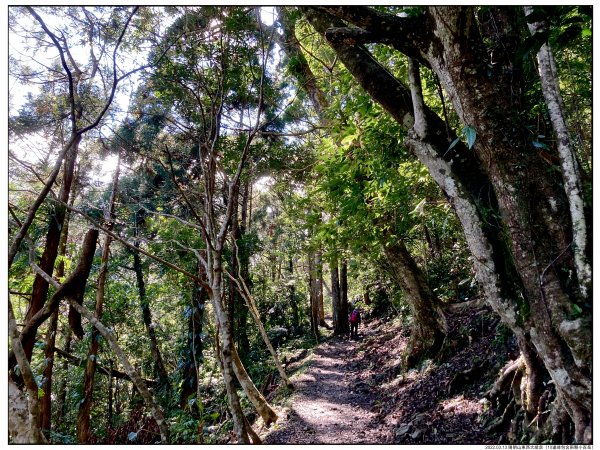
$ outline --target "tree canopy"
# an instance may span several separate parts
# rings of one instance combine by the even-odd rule
[[[399,321],[410,336],[400,355],[404,372],[446,356],[456,339],[453,312],[471,303],[484,304],[496,319],[497,333],[514,339],[518,355],[488,391],[500,429],[511,443],[590,443],[592,439],[592,169],[591,6],[376,6],[171,6],[9,7],[9,297],[9,407],[16,411],[9,424],[11,443],[260,443],[257,423],[267,426],[278,421],[280,410],[273,405],[295,389],[287,364],[299,351],[329,339],[347,339],[350,309],[359,307],[369,320]],[[519,386],[505,380],[519,372]]]

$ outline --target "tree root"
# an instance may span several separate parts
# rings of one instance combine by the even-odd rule
[[[500,439],[511,444],[520,444],[553,443],[562,444],[571,443],[576,438],[574,425],[560,397],[556,397],[556,391],[552,383],[542,384],[539,373],[529,374],[525,358],[521,354],[519,358],[507,364],[494,384],[484,396],[491,404],[497,418],[491,422],[488,428],[488,432],[506,432],[505,436]],[[546,388],[532,397],[536,404],[528,404],[532,399],[531,389],[536,389],[529,384],[536,383]]]

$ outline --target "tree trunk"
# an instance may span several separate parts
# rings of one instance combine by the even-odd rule
[[[158,426],[160,431],[161,443],[168,444],[169,429],[163,412],[155,401],[151,393],[143,380],[137,371],[133,368],[125,354],[118,344],[115,335],[110,331],[95,317],[93,313],[85,308],[74,300],[69,298],[70,305],[89,321],[100,333],[107,341],[118,358],[125,371],[128,375],[150,411]]]
[[[318,293],[317,270],[315,262],[316,257],[314,253],[309,253],[308,258],[309,286],[310,307],[311,329],[314,336],[317,341],[319,340],[319,314]]]
[[[339,330],[341,334],[347,334],[350,332],[350,328],[348,318],[349,311],[348,294],[347,264],[347,260],[343,260],[340,269],[340,304],[338,320],[340,321],[339,325]]]
[[[250,442],[245,426],[245,420],[234,382],[235,372],[234,356],[235,350],[232,337],[230,333],[229,316],[224,303],[224,296],[222,290],[223,283],[222,276],[222,255],[216,251],[212,251],[212,266],[208,278],[211,288],[210,294],[216,316],[220,342],[218,353],[221,364],[222,373],[226,389],[230,411],[233,421],[233,429],[238,439],[238,443],[249,444]]]
[[[327,327],[325,320],[324,306],[323,289],[323,266],[322,253],[320,249],[315,255],[316,275],[316,294],[318,313],[319,322],[319,326]]]
[[[11,339],[11,345],[22,374],[27,394],[19,389],[17,385],[9,380],[9,433],[12,437],[14,443],[37,444],[47,444],[47,440],[41,430],[41,419],[38,398],[38,387],[21,343],[20,337],[13,311],[12,304],[9,298],[9,335]]]
[[[554,177],[550,177],[544,160],[522,143],[529,139],[520,128],[516,130],[507,112],[518,108],[513,99],[503,94],[509,92],[514,82],[514,76],[489,80],[482,77],[460,75],[454,65],[459,60],[462,66],[459,72],[480,70],[482,55],[473,47],[472,39],[478,39],[475,27],[453,36],[446,31],[472,17],[471,9],[442,10],[431,8],[431,16],[434,21],[434,33],[444,47],[444,60],[435,55],[428,55],[428,59],[442,82],[463,122],[474,127],[478,134],[474,149],[477,156],[486,167],[498,199],[499,208],[508,231],[512,253],[524,289],[525,301],[520,310],[518,327],[527,333],[555,383],[560,404],[567,410],[575,426],[575,442],[586,443],[591,437],[591,321],[588,317],[572,318],[573,305],[581,304],[566,286],[570,281],[562,275],[572,267],[570,258],[559,259],[571,246],[571,229],[565,192]],[[512,23],[504,22],[502,32],[509,36]],[[481,108],[481,104],[494,105],[487,110]],[[524,315],[523,305],[529,310]]]
[[[564,188],[543,159],[531,149],[530,138],[524,127],[514,127],[515,121],[524,107],[521,62],[515,59],[520,41],[515,8],[493,8],[480,12],[482,16],[475,20],[473,7],[429,7],[420,17],[402,18],[384,14],[375,15],[367,8],[356,14],[344,7],[327,7],[326,9],[365,29],[367,34],[376,30],[382,31],[393,47],[427,64],[440,80],[462,122],[477,134],[471,153],[459,143],[449,152],[449,143],[441,141],[443,121],[421,104],[416,104],[413,117],[409,109],[412,102],[404,87],[373,60],[363,47],[348,39],[349,32],[358,39],[361,29],[348,29],[322,12],[307,14],[312,24],[328,38],[340,58],[365,89],[407,129],[415,124],[406,141],[447,195],[462,223],[474,260],[477,278],[485,291],[487,301],[519,338],[534,348],[555,383],[557,394],[552,413],[558,424],[567,410],[575,429],[574,442],[591,442],[591,318],[586,313],[573,318],[571,312],[576,309],[583,311],[586,306],[570,288],[574,256],[571,247],[571,226]],[[503,48],[494,56],[494,65],[490,65],[490,53],[482,36]],[[395,26],[381,27],[385,21],[392,21]],[[496,230],[491,226],[490,219],[497,222]],[[506,230],[504,237],[497,230]]]
[[[59,430],[62,423],[62,419],[66,416],[66,413],[67,379],[64,375],[58,387],[56,414],[54,429]],[[64,330],[65,338],[64,348],[66,352],[70,352],[72,334],[70,329],[67,325]],[[67,374],[68,362],[65,360],[61,366],[61,370],[63,374]]]
[[[414,367],[417,362],[427,355],[434,356],[441,347],[447,331],[445,316],[440,306],[440,302],[430,288],[423,274],[401,240],[397,240],[392,244],[384,246],[384,251],[390,265],[389,270],[395,281],[401,288],[410,307],[412,316],[411,333],[409,342],[407,346],[406,362],[408,367]]]
[[[289,259],[288,270],[289,275],[288,286],[288,292],[289,300],[292,312],[292,323],[293,329],[297,331],[300,325],[299,309],[298,306],[293,279],[294,266],[292,257]]]
[[[341,311],[341,305],[339,272],[338,261],[336,257],[330,264],[331,280],[332,311],[332,316],[335,335],[345,334],[346,331],[343,330],[344,316]]]
[[[51,405],[52,381],[55,354],[55,346],[59,312],[58,307],[54,312],[51,318],[50,327],[46,343],[45,354],[46,368],[44,368],[42,389],[44,390],[44,395],[41,400],[40,404],[40,408],[42,428],[47,430],[51,429],[51,420],[52,416]],[[58,255],[62,258],[58,265],[55,276],[57,280],[65,276],[64,269],[65,269],[64,258],[66,255],[66,247],[69,231],[70,211],[66,210],[65,218],[60,240],[59,244]],[[72,207],[76,195],[72,195],[70,201]]]
[[[574,259],[578,277],[579,287],[582,297],[587,299],[590,294],[592,278],[590,264],[587,257],[586,250],[588,246],[587,232],[588,228],[584,211],[583,190],[578,161],[569,135],[556,67],[552,50],[548,43],[543,43],[537,54],[538,67],[541,81],[542,89],[552,124],[556,135],[565,192],[568,200],[572,227]],[[532,35],[542,32],[548,27],[545,23],[536,22],[527,24]],[[533,7],[524,7],[526,15],[533,13]]]
[[[80,443],[85,444],[89,443],[90,435],[90,424],[91,410],[93,402],[93,390],[96,368],[100,335],[94,327],[91,334],[91,340],[84,377],[83,388],[83,398],[79,405],[77,424],[77,436]],[[108,263],[110,252],[111,236],[105,235],[97,284],[95,314],[98,319],[102,319],[102,314],[105,295],[105,288],[108,269]],[[110,231],[112,231],[115,218],[114,212],[117,193],[120,167],[120,154],[113,177],[111,194],[108,205],[104,213],[105,227]]]
[[[198,368],[200,363],[203,359],[203,344],[202,339],[203,321],[207,292],[199,283],[194,283],[191,298],[191,304],[189,308],[188,331],[186,349],[186,358],[183,364],[183,381],[181,386],[180,399],[180,408],[183,409],[187,407],[190,397],[197,392],[198,382]],[[199,263],[196,270],[200,278],[207,278]],[[196,407],[191,410],[196,411]]]
[[[277,421],[278,416],[252,381],[244,367],[235,348],[232,355],[233,363],[233,370],[246,395],[261,417],[266,426]]]
[[[55,262],[57,257],[61,233],[64,224],[66,212],[66,207],[58,203],[54,203],[54,212],[50,215],[44,250],[39,265],[41,269],[52,277]],[[72,185],[76,160],[80,138],[71,145],[64,162],[62,183],[58,198],[63,204],[68,203]],[[25,319],[27,321],[42,309],[46,301],[49,286],[47,281],[38,274],[36,274],[32,290],[31,303]],[[35,333],[32,333],[32,337],[26,339],[23,343],[23,347],[28,360],[31,360],[32,353],[35,341]]]
[[[248,288],[240,274],[238,274],[239,280],[232,279],[232,281],[236,283],[239,290],[245,300],[246,305],[252,316],[257,326],[265,344],[272,356],[277,369],[283,381],[288,388],[293,388],[293,386],[286,374],[280,362],[277,354],[272,345],[260,318],[260,315],[253,298]]]
[[[248,310],[241,301],[238,313],[238,346],[239,350],[242,355],[248,355],[250,351],[250,346],[247,327]],[[246,231],[250,223],[250,218],[248,212],[251,178],[245,179],[242,197],[241,212],[239,229],[240,233],[240,239],[246,235]],[[252,281],[250,275],[250,252],[247,246],[243,245],[239,256],[240,274],[246,285],[250,290],[252,287]]]
[[[114,396],[113,391],[113,378],[112,374],[113,368],[113,362],[110,358],[109,365],[109,371],[108,394],[107,417],[107,428],[112,430],[113,418],[113,407],[114,399],[113,401]]]
[[[142,316],[149,339],[151,353],[155,363],[155,369],[161,389],[169,391],[171,387],[168,374],[164,365],[154,327],[156,327],[152,320],[152,316],[149,302],[147,298],[141,258],[138,252],[133,251],[134,265],[134,269],[136,277],[140,306],[142,312]],[[140,247],[137,239],[134,243],[136,248]],[[137,236],[137,230],[138,224],[136,219],[136,231],[133,235]]]

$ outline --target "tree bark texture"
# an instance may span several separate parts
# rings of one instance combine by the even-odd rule
[[[581,311],[586,307],[569,286],[573,284],[568,273],[576,273],[572,248],[572,226],[563,183],[551,175],[552,168],[532,148],[528,134],[522,127],[516,126],[520,112],[526,108],[523,97],[521,62],[515,59],[519,42],[516,8],[489,8],[475,21],[475,9],[468,7],[428,7],[415,17],[396,17],[364,7],[351,8],[341,6],[308,11],[306,15],[313,26],[327,38],[341,60],[364,88],[410,132],[406,143],[426,166],[454,206],[475,259],[477,278],[482,285],[488,302],[519,339],[525,339],[537,353],[554,382],[558,391],[555,409],[565,408],[575,426],[574,442],[585,443],[591,440],[591,319],[586,313],[574,318],[571,313],[576,305]],[[416,124],[409,91],[373,59],[360,42],[382,42],[391,46],[430,68],[438,77],[462,123],[476,131],[476,141],[470,153],[460,143],[451,151],[445,137],[443,121],[428,108],[421,108],[421,123]],[[490,70],[490,54],[483,38],[502,44]],[[350,28],[329,13],[349,21],[359,29]],[[495,231],[489,220],[498,224]]]
[[[9,380],[9,433],[14,443],[33,444],[46,444],[47,441],[41,429],[41,418],[38,397],[38,387],[32,371],[21,343],[16,321],[14,315],[12,305],[9,298],[9,335],[11,339],[11,345],[22,374],[25,387],[27,392],[23,392],[15,383]]]
[[[588,245],[588,227],[584,211],[583,190],[579,166],[570,136],[565,117],[562,97],[560,91],[560,83],[552,49],[548,43],[543,43],[537,53],[537,59],[542,89],[550,117],[557,139],[557,144],[562,171],[564,188],[568,201],[572,227],[574,259],[578,277],[580,291],[583,298],[588,298],[591,292],[592,274],[591,268],[586,252]],[[545,23],[536,22],[527,24],[532,35],[542,32],[548,27]],[[524,7],[526,15],[533,13],[533,7]]]
[[[401,240],[397,240],[394,244],[387,245],[384,249],[389,265],[389,269],[395,281],[401,288],[410,307],[412,316],[411,331],[406,358],[407,367],[414,367],[417,362],[427,355],[434,356],[441,347],[447,331],[445,315],[441,309],[439,300],[431,290],[423,274]]]
[[[39,264],[41,269],[52,277],[54,266],[57,257],[61,233],[65,220],[66,212],[66,208],[60,204],[55,203],[53,212],[50,214],[44,250]],[[64,163],[62,183],[58,198],[61,203],[68,203],[74,176],[75,165],[78,149],[79,140],[75,140],[66,155]],[[26,321],[28,321],[36,314],[40,311],[45,304],[49,286],[47,281],[37,273],[32,288],[31,304],[26,316]],[[23,342],[23,347],[28,360],[31,360],[32,353],[35,340],[35,332]]]

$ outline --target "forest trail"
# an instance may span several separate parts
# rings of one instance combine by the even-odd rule
[[[276,425],[260,434],[266,444],[497,444],[503,436],[487,428],[493,418],[486,411],[482,401],[485,392],[492,384],[505,361],[498,359],[499,346],[495,345],[497,320],[487,307],[474,307],[462,313],[448,315],[450,337],[446,348],[434,362],[425,362],[415,369],[403,370],[402,356],[408,342],[408,329],[388,321],[371,320],[361,328],[358,342],[338,337],[330,338],[315,348],[311,356],[293,363],[286,370],[297,388],[283,408],[278,410],[279,418]],[[507,353],[510,348],[503,348],[502,353]]]
[[[375,396],[360,388],[362,383],[356,383],[356,363],[351,362],[362,339],[374,333],[368,329],[363,329],[358,341],[336,337],[318,346],[309,361],[306,369],[293,378],[296,390],[293,396],[291,406],[282,412],[277,427],[264,438],[264,444],[336,444],[351,443],[374,444],[383,442],[384,438],[377,424],[377,415],[373,410],[376,400]]]

